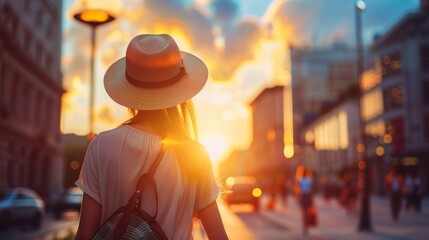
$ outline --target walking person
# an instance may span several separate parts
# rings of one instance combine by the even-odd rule
[[[414,173],[412,173],[406,177],[404,182],[406,191],[406,204],[405,208],[407,211],[411,209],[413,209],[417,212],[421,212],[421,179]]]
[[[356,179],[354,173],[351,171],[345,174],[343,182],[342,199],[344,206],[345,206],[347,215],[352,216],[356,216],[357,212],[357,205],[358,189]]]
[[[303,227],[303,234],[306,235],[308,234],[308,230],[311,225],[315,224],[313,217],[316,217],[309,214],[315,214],[315,212],[310,212],[314,210],[313,201],[313,179],[310,172],[308,170],[304,169],[303,169],[302,173],[302,177],[298,180],[299,192],[299,202],[301,207]]]
[[[79,178],[76,183],[84,192],[78,229],[75,239],[91,239],[102,224],[114,211],[125,204],[135,189],[139,176],[148,171],[161,148],[166,149],[153,176],[158,192],[156,199],[150,188],[142,192],[144,201],[139,202],[140,208],[149,213],[157,212],[156,219],[168,239],[192,239],[192,220],[194,216],[200,219],[209,239],[228,239],[216,202],[219,192],[219,188],[215,181],[209,157],[203,146],[196,141],[196,123],[191,100],[204,86],[208,77],[207,68],[203,61],[191,54],[180,51],[175,41],[170,35],[164,34],[157,35],[143,34],[132,39],[128,46],[125,57],[118,60],[109,67],[104,77],[105,90],[114,101],[130,110],[132,117],[116,128],[101,133],[89,143]]]
[[[385,183],[385,187],[390,199],[390,206],[392,219],[395,221],[398,221],[402,205],[402,200],[403,180],[402,175],[398,173],[396,169],[392,167],[389,173],[386,177]]]
[[[287,204],[287,199],[289,194],[289,190],[290,188],[288,178],[287,180],[286,176],[282,176],[280,179],[279,186],[280,184],[280,191],[282,203],[285,207]]]

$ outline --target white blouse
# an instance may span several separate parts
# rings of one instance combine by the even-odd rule
[[[125,205],[135,189],[137,181],[142,174],[148,171],[160,149],[160,137],[141,131],[129,125],[125,125],[102,133],[92,140],[88,147],[79,178],[76,183],[84,192],[101,204],[102,208],[101,224],[120,207]],[[167,150],[154,175],[158,193],[158,213],[156,219],[169,239],[192,239],[192,219],[194,212],[202,209],[215,201],[219,194],[219,189],[214,178],[213,173],[208,155],[199,157],[198,161],[206,161],[199,181],[191,180],[180,170],[176,152],[167,146]],[[150,187],[144,191],[141,207],[151,215],[155,213],[155,197]]]

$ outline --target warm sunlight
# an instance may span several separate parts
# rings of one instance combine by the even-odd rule
[[[225,154],[229,145],[225,139],[225,138],[219,135],[212,135],[208,136],[202,137],[201,142],[206,148],[208,152],[212,162],[215,163],[219,162]]]
[[[88,89],[86,85],[82,83],[82,79],[78,76],[74,76],[68,89],[62,97],[62,111],[61,132],[72,132],[83,135],[87,133],[86,121],[88,112],[86,106],[86,100],[82,101],[82,96],[88,96]],[[66,119],[66,115],[68,118]]]

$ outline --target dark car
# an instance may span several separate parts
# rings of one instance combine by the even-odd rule
[[[225,200],[228,205],[237,204],[250,204],[254,206],[254,210],[258,210],[259,206],[260,198],[262,194],[262,190],[258,185],[256,178],[251,176],[238,176],[234,177],[227,177],[225,184],[227,192]]]
[[[45,204],[42,198],[34,191],[30,189],[21,187],[14,188],[0,191],[0,225],[3,227],[7,227],[12,224],[25,223],[29,223],[35,228],[40,228],[43,218],[45,214]]]
[[[72,187],[67,189],[61,197],[55,202],[54,207],[54,216],[56,219],[60,219],[63,215],[64,212],[69,211],[75,211],[79,212],[81,207],[82,197],[83,199],[83,193],[81,189],[77,187]]]

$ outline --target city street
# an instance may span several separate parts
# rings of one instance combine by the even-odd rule
[[[408,212],[402,211],[398,222],[393,222],[390,216],[388,198],[371,197],[371,209],[372,225],[373,231],[369,232],[360,232],[356,230],[358,225],[358,215],[354,216],[348,216],[343,208],[339,207],[337,203],[333,201],[329,204],[327,204],[317,197],[316,201],[318,212],[318,226],[311,229],[308,236],[303,236],[302,232],[300,211],[294,198],[289,198],[285,207],[277,203],[275,211],[269,211],[263,209],[258,213],[253,213],[250,206],[233,206],[230,208],[222,204],[220,206],[226,229],[229,235],[230,239],[332,239],[340,240],[345,239],[367,239],[371,240],[392,239],[396,240],[409,239],[426,239],[429,234],[429,199],[424,199],[422,213]],[[195,239],[206,239],[203,234],[197,234],[199,230],[194,230]],[[196,223],[196,229],[201,227]]]
[[[337,240],[348,239],[391,240],[426,239],[429,234],[429,199],[423,200],[423,213],[408,212],[402,211],[398,222],[393,222],[390,217],[389,206],[387,198],[371,197],[371,216],[373,231],[369,232],[357,232],[358,216],[348,216],[343,208],[339,207],[337,203],[333,201],[328,205],[319,198],[316,198],[318,213],[318,226],[310,229],[308,236],[303,236],[302,232],[299,208],[294,198],[289,198],[285,206],[278,203],[273,212],[263,208],[258,212],[254,212],[251,206],[243,205],[235,205],[228,207],[220,200],[220,210],[230,239],[247,239],[251,240],[266,239],[274,240],[287,239],[333,239]],[[48,214],[41,229],[35,231],[25,226],[14,227],[8,230],[0,232],[0,239],[35,239],[40,240],[63,239],[76,231],[78,217],[77,213],[68,213],[61,221],[56,221]],[[203,240],[207,238],[199,222],[195,220],[194,227],[194,240]],[[264,198],[262,206],[266,206]]]

